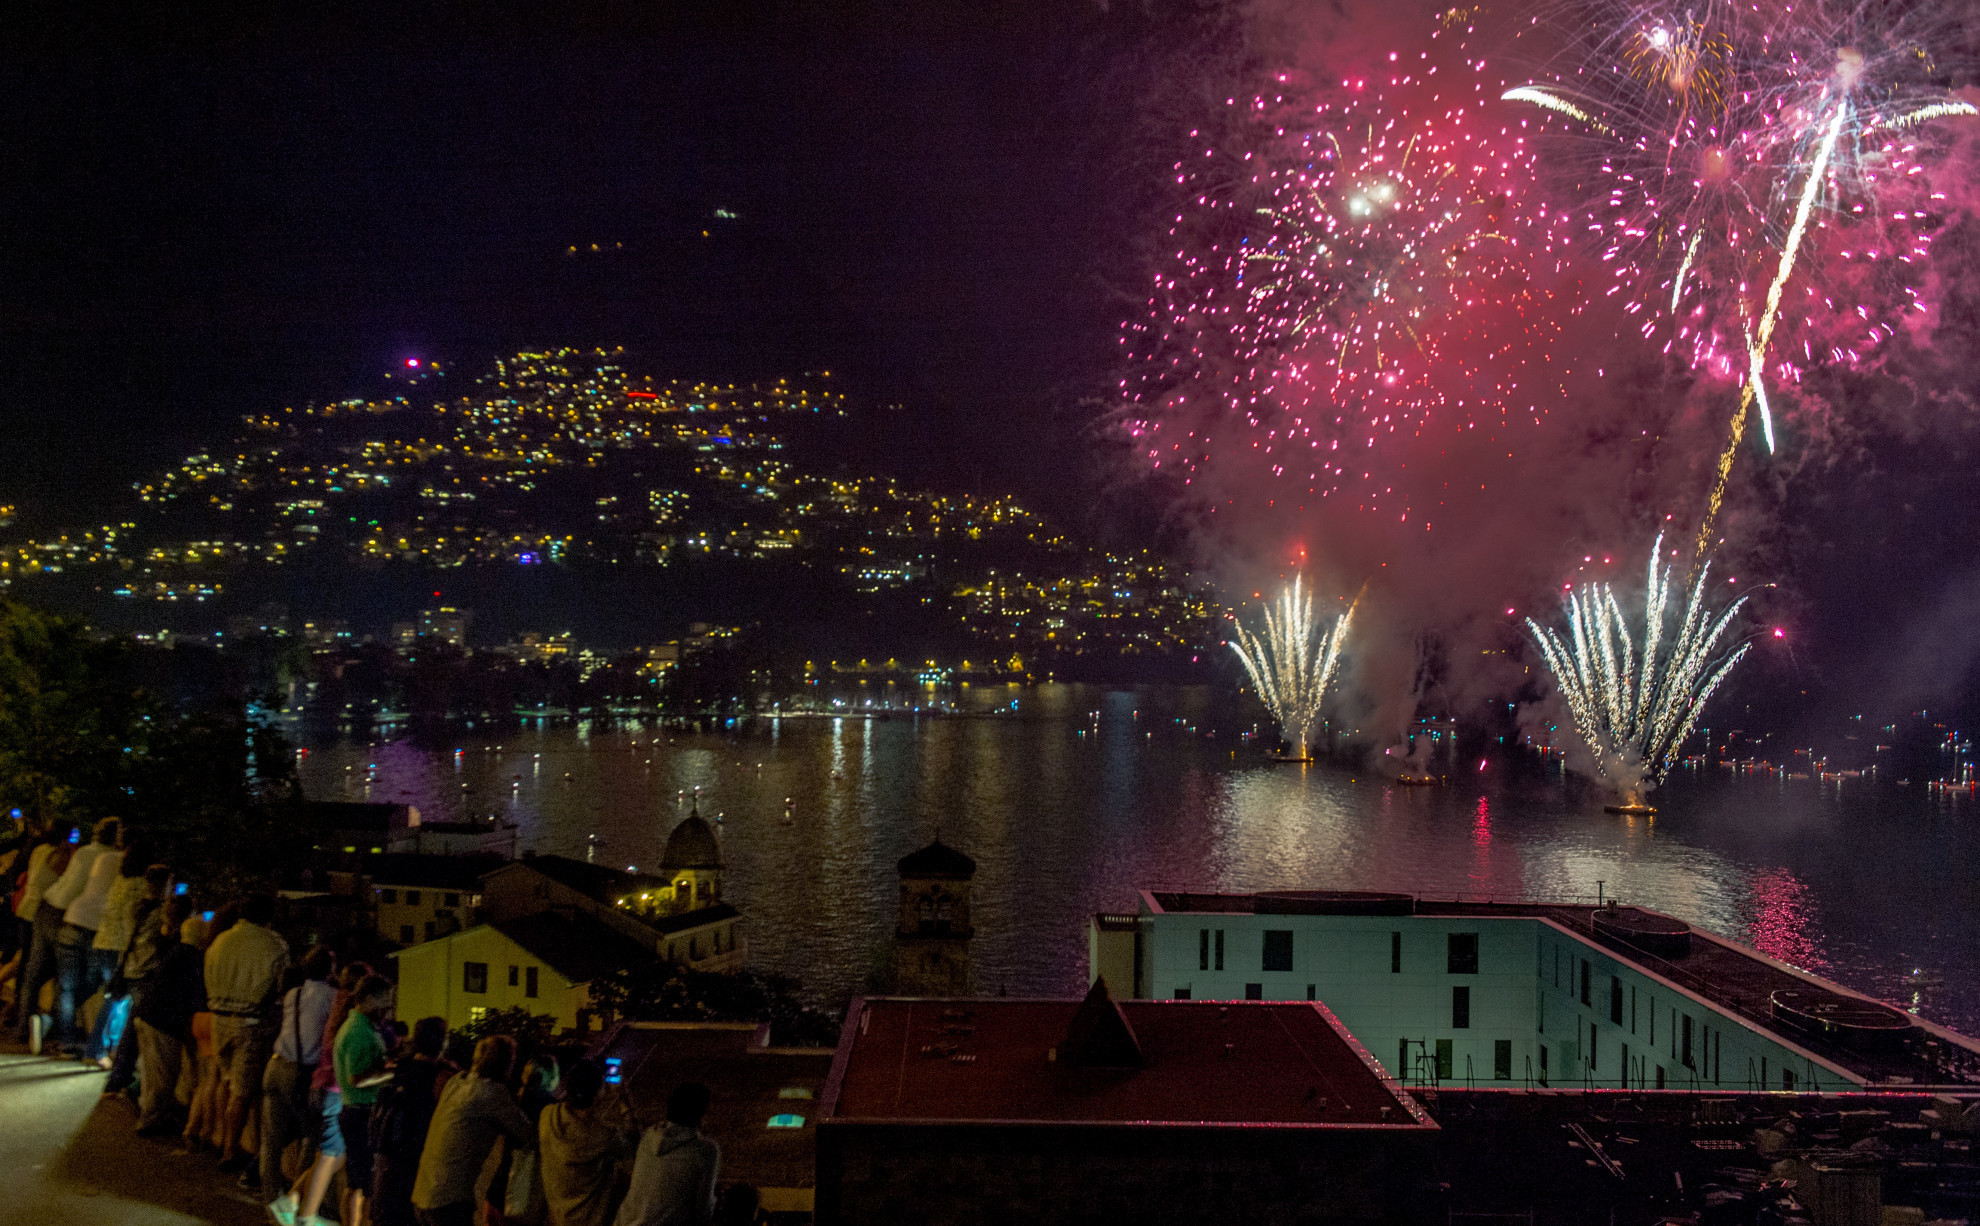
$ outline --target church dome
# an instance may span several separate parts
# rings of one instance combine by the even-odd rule
[[[667,842],[661,863],[662,873],[681,870],[720,869],[722,865],[719,844],[712,827],[695,810],[673,829]]]

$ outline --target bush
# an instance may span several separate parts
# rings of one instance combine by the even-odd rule
[[[805,1004],[798,995],[796,982],[788,978],[755,972],[723,973],[700,971],[669,962],[656,962],[644,965],[619,968],[591,986],[592,1004],[616,1018],[634,1021],[717,1021],[769,1023],[774,1044],[788,1046],[835,1046],[840,1025],[832,1015]]]
[[[533,1014],[525,1007],[516,1006],[504,1009],[490,1010],[478,1020],[456,1030],[449,1036],[448,1057],[463,1068],[469,1067],[474,1046],[486,1037],[505,1035],[515,1039],[518,1052],[517,1069],[527,1059],[552,1047],[559,1028],[557,1019],[554,1015]]]

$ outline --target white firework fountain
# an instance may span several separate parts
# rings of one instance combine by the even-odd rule
[[[1301,578],[1297,576],[1264,611],[1262,633],[1253,634],[1240,623],[1231,643],[1262,702],[1272,714],[1289,749],[1288,760],[1306,761],[1313,732],[1319,721],[1322,703],[1337,671],[1341,653],[1354,611],[1352,606],[1325,630],[1315,615],[1312,596],[1304,591]]]
[[[1527,624],[1591,754],[1596,774],[1621,796],[1607,811],[1631,814],[1655,813],[1644,797],[1663,780],[1679,747],[1695,728],[1709,698],[1748,650],[1747,642],[1722,650],[1744,597],[1713,616],[1705,607],[1704,591],[1710,563],[1699,566],[1674,627],[1670,625],[1671,567],[1659,565],[1661,534],[1651,551],[1639,638],[1631,633],[1631,620],[1607,583],[1585,584],[1565,601],[1568,626],[1565,633],[1527,619]]]

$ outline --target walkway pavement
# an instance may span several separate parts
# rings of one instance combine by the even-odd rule
[[[214,1158],[184,1153],[169,1141],[142,1140],[135,1135],[135,1110],[124,1098],[102,1099],[104,1074],[83,1069],[75,1063],[31,1056],[15,1044],[0,1045],[0,1172],[0,1226],[184,1226],[202,1222],[225,1226],[255,1226],[266,1221],[259,1200],[238,1191],[232,1178],[217,1172]]]

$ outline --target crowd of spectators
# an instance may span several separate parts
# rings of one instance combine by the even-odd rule
[[[317,1226],[331,1215],[344,1226],[648,1226],[757,1220],[755,1191],[742,1184],[717,1194],[720,1148],[699,1130],[711,1095],[700,1083],[684,1083],[669,1097],[664,1119],[643,1121],[595,1063],[553,1046],[522,1051],[514,1037],[494,1033],[471,1043],[437,1016],[406,1023],[394,1017],[395,985],[372,967],[317,945],[297,959],[276,926],[277,898],[254,892],[201,913],[143,833],[108,818],[88,833],[65,827],[0,851],[0,868],[16,922],[0,934],[0,998],[9,1002],[8,1022],[31,1051],[108,1074],[102,1097],[132,1102],[138,1136],[217,1156],[219,1169],[262,1196],[274,1226]]]

